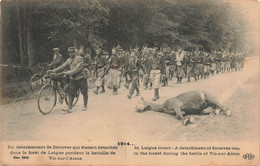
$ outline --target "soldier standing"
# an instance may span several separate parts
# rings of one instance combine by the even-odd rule
[[[230,72],[230,69],[231,65],[230,67],[231,60],[230,53],[228,53],[226,57],[226,72]]]
[[[185,55],[182,50],[183,49],[179,49],[176,55],[176,71],[177,83],[181,84],[182,78],[183,78],[185,73],[184,74],[183,67],[183,60]]]
[[[226,73],[227,69],[227,60],[226,56],[227,56],[225,52],[223,52],[223,57],[221,58],[222,64],[222,72],[225,73]]]
[[[123,55],[118,55],[123,53],[124,52],[120,52],[121,47],[119,46],[116,47],[118,48],[112,48],[112,54],[109,60],[109,62],[107,70],[109,72],[108,75],[108,80],[107,87],[111,89],[113,89],[113,95],[117,95],[117,91],[120,87],[121,79],[122,61]]]
[[[216,68],[216,63],[215,59],[216,53],[214,52],[213,51],[211,55],[210,53],[211,62],[210,66],[210,70],[211,76],[214,76]]]
[[[235,62],[236,64],[236,58],[234,53],[232,53],[231,56],[231,72],[235,71],[235,66],[236,68]]]
[[[170,68],[172,64],[172,60],[171,53],[167,51],[165,51],[164,55],[163,59],[164,57],[165,67],[165,77],[163,81],[164,85],[164,86],[168,85],[168,81],[171,77],[170,70]]]
[[[171,81],[174,76],[175,78],[175,74],[176,62],[176,56],[174,50],[175,49],[173,49],[170,54],[171,58],[169,71],[170,73],[170,79]]]
[[[199,51],[199,57],[198,61],[199,71],[199,75],[201,79],[205,76],[203,76],[204,72],[204,67],[203,63],[204,53],[201,51]]]
[[[221,72],[221,61],[222,55],[220,51],[218,51],[218,52],[215,59],[216,61],[216,73],[219,74],[217,73]]]
[[[205,53],[203,61],[204,67],[204,75],[203,73],[204,79],[209,78],[210,71],[211,59],[211,58],[208,53]]]
[[[105,71],[107,63],[107,62],[104,56],[101,55],[101,50],[99,49],[96,50],[96,55],[94,59],[94,63],[93,64],[95,65],[94,70],[94,74],[96,77],[96,79],[95,84],[96,88],[93,92],[93,93],[98,94],[99,89],[101,86],[102,90],[100,93],[104,93],[105,91],[105,86],[104,88],[105,83],[104,81]]]
[[[76,97],[76,92],[80,89],[81,92],[83,96],[84,104],[82,111],[86,111],[87,107],[88,99],[88,88],[86,83],[87,81],[85,77],[83,76],[86,74],[83,74],[84,70],[84,65],[83,58],[79,56],[76,55],[75,48],[73,47],[69,47],[68,50],[69,56],[70,56],[66,61],[65,63],[58,67],[54,69],[49,71],[50,72],[54,72],[54,73],[58,72],[67,68],[69,68],[69,70],[67,71],[63,71],[62,73],[70,76],[70,81],[66,90],[67,91],[69,100],[68,101],[68,108],[67,110],[70,114],[72,111],[72,105],[75,95]]]
[[[199,52],[196,50],[195,49],[194,56],[195,63],[194,66],[194,70],[193,68],[194,72],[194,73],[196,80],[198,80],[200,75],[200,66],[201,60],[200,59]]]
[[[145,75],[143,83],[144,84],[144,88],[145,90],[149,88],[147,87],[150,86],[151,88],[152,84],[150,77],[150,73],[152,65],[151,66],[153,58],[152,51],[152,49],[151,48],[147,48],[145,52],[144,58],[144,62],[143,60],[146,75]]]
[[[91,57],[89,53],[87,53],[83,56],[84,66],[84,67],[88,69],[89,70],[91,70],[92,62],[92,61]]]
[[[152,56],[151,67],[150,76],[152,83],[152,84],[154,91],[154,98],[151,100],[156,101],[158,98],[159,100],[159,92],[160,82],[160,78],[161,72],[165,71],[165,68],[162,56],[164,55],[161,53],[157,53],[157,48],[153,48],[152,51]]]
[[[136,96],[138,96],[140,95],[139,84],[139,68],[140,70],[140,67],[145,75],[145,70],[137,56],[135,51],[131,51],[129,59],[127,65],[126,63],[126,68],[129,73],[128,73],[130,77],[131,82],[130,83],[130,90],[128,95],[127,96],[130,100],[134,92],[135,89],[136,91]]]
[[[55,68],[63,64],[63,58],[62,54],[59,53],[60,49],[58,48],[53,48],[54,53],[53,56],[52,61],[48,66],[50,69]]]
[[[191,53],[189,53],[186,58],[187,64],[187,74],[188,82],[190,82],[190,77],[194,77],[195,79],[195,81],[197,81],[196,76],[194,72],[195,61],[195,57],[191,55],[193,54]]]

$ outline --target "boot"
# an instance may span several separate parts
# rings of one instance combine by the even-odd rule
[[[152,82],[150,82],[150,85],[149,90],[153,89],[152,88]]]
[[[87,109],[88,98],[88,94],[84,94],[86,95],[83,95],[84,107],[83,105],[82,111],[86,111]]]
[[[96,87],[96,90],[93,91],[93,93],[98,94],[99,87]]]
[[[190,82],[190,77],[188,77],[188,81],[186,82]]]
[[[72,113],[72,105],[74,98],[73,96],[68,95],[68,100],[69,98],[68,103],[68,110],[67,108],[68,113]]]
[[[113,95],[117,95],[117,88],[113,88]]]
[[[154,90],[154,98],[151,100],[156,101],[158,98],[159,100],[159,90],[160,89],[156,88]]]
[[[130,100],[134,92],[134,89],[131,88],[128,95],[127,96]]]
[[[99,93],[105,93],[105,88],[103,84],[102,86],[102,91]]]
[[[129,85],[131,81],[131,80],[126,79],[126,82],[124,86],[128,89],[129,89]]]
[[[136,90],[136,96],[139,96],[140,94],[140,92],[138,88]]]

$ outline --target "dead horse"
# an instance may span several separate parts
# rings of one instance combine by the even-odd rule
[[[202,114],[207,115],[211,113],[220,114],[218,113],[223,112],[226,116],[230,116],[231,115],[231,111],[219,103],[217,99],[212,95],[204,91],[190,91],[192,92],[187,92],[167,100],[162,104],[157,104],[145,101],[142,97],[142,100],[143,104],[136,106],[136,111],[138,112],[142,112],[150,110],[158,112],[166,113],[168,114],[175,115],[177,119],[182,120],[183,124],[186,125],[190,123],[194,123],[194,118],[187,118],[183,117],[186,115],[197,114]]]

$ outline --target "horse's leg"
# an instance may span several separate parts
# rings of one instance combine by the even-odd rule
[[[210,94],[207,94],[206,92],[206,101],[209,107],[212,107],[217,110],[218,109],[223,112],[226,116],[230,116],[231,114],[231,110],[227,110],[229,109],[225,107],[221,104],[220,104],[216,98]]]
[[[204,109],[201,111],[201,114],[206,115],[210,115],[208,114],[213,113],[217,115],[220,113],[220,109],[215,109],[212,107],[208,107]]]

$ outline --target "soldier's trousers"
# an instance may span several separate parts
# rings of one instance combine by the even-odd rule
[[[143,85],[146,87],[144,88],[148,88],[148,84],[151,82],[150,79],[150,75],[148,74],[149,75],[145,75],[143,79]]]
[[[176,71],[176,77],[179,78],[183,78],[185,76],[185,72],[184,71],[183,66],[178,66],[177,64]]]
[[[133,95],[135,89],[138,93],[139,91],[139,76],[137,75],[134,76],[132,76],[129,88],[130,89],[129,94],[129,95]]]
[[[110,89],[114,88],[116,89],[120,88],[121,78],[121,71],[114,69],[110,69],[108,74],[107,87]]]
[[[70,80],[70,81],[67,86],[67,88],[65,88],[65,90],[68,94],[69,96],[74,97],[76,96],[76,92],[79,90],[80,90],[83,96],[84,104],[84,106],[87,106],[88,100],[88,88],[87,79],[81,78],[83,79],[75,80]],[[71,105],[68,106],[71,108]],[[71,104],[73,103],[68,103]]]
[[[104,85],[104,76],[103,78],[104,74],[104,71],[105,73],[104,68],[99,68],[101,69],[98,69],[97,73],[97,77],[95,82],[95,86],[98,87],[100,87]]]
[[[161,75],[160,70],[151,70],[150,75],[151,80],[153,88],[155,89],[160,87],[160,77]]]

